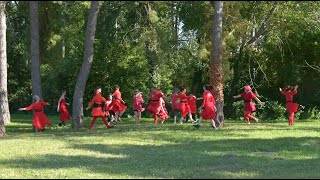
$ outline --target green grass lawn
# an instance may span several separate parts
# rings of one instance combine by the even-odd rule
[[[311,120],[305,121],[295,120],[295,126],[288,126],[286,120],[271,122],[262,121],[258,123],[253,122],[249,125],[240,120],[234,121],[226,120],[225,127],[214,131],[206,120],[199,129],[195,129],[191,123],[180,125],[174,125],[171,118],[163,124],[153,124],[153,119],[143,119],[140,126],[136,126],[133,118],[125,119],[115,127],[111,129],[107,129],[99,118],[95,126],[95,131],[91,132],[87,129],[92,117],[85,117],[85,128],[78,130],[72,129],[69,121],[65,127],[58,127],[58,116],[48,116],[54,126],[43,132],[32,132],[32,114],[26,115],[12,115],[12,123],[6,126],[7,136],[0,139],[0,178],[92,178],[125,178],[129,179],[153,178],[179,179],[220,178],[320,178],[320,124],[318,120]]]

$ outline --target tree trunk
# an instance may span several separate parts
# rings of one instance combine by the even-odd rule
[[[155,44],[153,44],[155,37],[155,33],[156,33],[153,26],[151,18],[152,8],[151,2],[147,1],[146,3],[146,7],[148,27],[147,29],[148,33],[148,37],[146,43],[146,57],[148,61],[150,78],[151,86],[155,86],[157,82],[156,72],[157,64],[157,57],[156,48]]]
[[[214,88],[213,92],[216,100],[217,113],[216,120],[217,120],[223,124],[224,120],[224,116],[223,109],[224,104],[223,83],[223,79],[222,58],[222,54],[221,50],[222,44],[222,30],[223,8],[223,2],[221,1],[215,1],[214,4],[213,28],[212,41],[213,47],[211,50],[211,59],[210,78],[210,82],[213,86]]]
[[[6,27],[5,6],[5,1],[0,1],[0,137],[5,136],[6,134],[5,128],[4,124],[10,122],[10,115],[8,103],[7,82],[7,65],[6,44]]]
[[[98,12],[99,12],[99,1],[91,1],[91,6],[88,19],[86,32],[85,45],[84,57],[82,66],[76,83],[75,88],[73,99],[73,114],[72,112],[73,126],[75,128],[82,128],[84,124],[83,105],[83,98],[85,90],[86,84],[90,71],[93,60],[94,50],[94,40],[96,28]]]
[[[39,49],[39,30],[38,11],[38,1],[30,1],[29,3],[30,17],[30,23],[31,43],[31,68],[32,91],[32,95],[38,95],[42,100],[41,83],[40,65],[39,54],[40,56]]]

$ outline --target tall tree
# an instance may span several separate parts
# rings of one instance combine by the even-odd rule
[[[4,124],[10,122],[10,115],[8,102],[7,83],[7,65],[6,44],[6,27],[5,6],[6,1],[0,1],[0,137],[5,135],[6,133]]]
[[[31,64],[32,70],[31,74],[32,84],[32,95],[37,95],[41,98],[42,98],[41,85],[40,63],[39,40],[39,29],[38,10],[38,1],[30,1],[29,3],[30,17],[30,25],[31,45]]]
[[[211,57],[210,80],[210,83],[213,85],[214,89],[214,96],[216,99],[217,114],[216,119],[222,123],[223,125],[224,119],[224,114],[223,109],[224,103],[223,82],[222,58],[221,45],[222,47],[222,31],[223,9],[223,1],[214,1],[214,5],[213,26],[212,42]]]
[[[83,62],[75,87],[75,89],[73,99],[73,127],[78,128],[79,128],[83,127],[84,123],[83,106],[83,98],[86,85],[90,71],[93,60],[94,50],[94,40],[96,28],[98,12],[99,12],[99,1],[92,1],[87,24],[85,43],[85,48]]]

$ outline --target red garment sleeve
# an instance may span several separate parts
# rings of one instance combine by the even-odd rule
[[[46,101],[41,101],[42,106],[48,106],[50,104],[46,102],[44,102]]]
[[[203,93],[203,104],[202,102],[201,106],[203,109],[205,105],[207,100],[207,94],[205,93]]]
[[[251,96],[254,100],[256,97],[256,96],[251,90]]]
[[[286,95],[286,92],[282,90],[283,91],[280,91],[281,94]]]
[[[290,95],[294,95],[297,94],[297,90],[294,90],[290,92]]]
[[[26,110],[28,110],[28,111],[33,109],[33,107],[34,103],[33,103],[27,107],[26,106]]]

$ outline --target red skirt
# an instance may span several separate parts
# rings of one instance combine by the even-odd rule
[[[253,112],[256,111],[256,108],[254,103],[252,102],[244,102],[244,111],[249,111]]]
[[[160,118],[163,120],[165,120],[169,118],[168,112],[166,108],[165,107],[163,112],[162,108],[159,113]]]
[[[39,112],[34,111],[33,116],[33,121],[32,125],[38,129],[38,130],[42,130],[45,126],[51,126],[51,123],[47,117],[44,113],[43,111]]]
[[[214,108],[214,104],[211,102],[212,103],[208,102],[204,107],[204,108],[200,115],[202,118],[202,119],[206,120],[210,120],[214,119],[216,114]]]
[[[155,114],[159,114],[161,110],[160,102],[158,101],[151,101],[148,106],[147,108],[147,112],[148,110],[152,115]]]
[[[126,106],[119,101],[120,100],[117,100],[113,101],[113,109],[112,109],[115,113],[118,112],[122,111],[127,109],[127,106]]]
[[[70,120],[70,115],[67,109],[63,108],[60,108],[60,121],[66,121]]]
[[[187,114],[191,112],[190,107],[186,102],[180,102],[180,109],[182,116],[182,117],[186,117]]]
[[[105,116],[105,113],[103,112],[101,107],[96,107],[98,108],[92,108],[92,110],[91,115],[94,116]]]
[[[286,108],[288,112],[297,112],[299,107],[299,104],[293,102],[290,102],[286,103]]]

